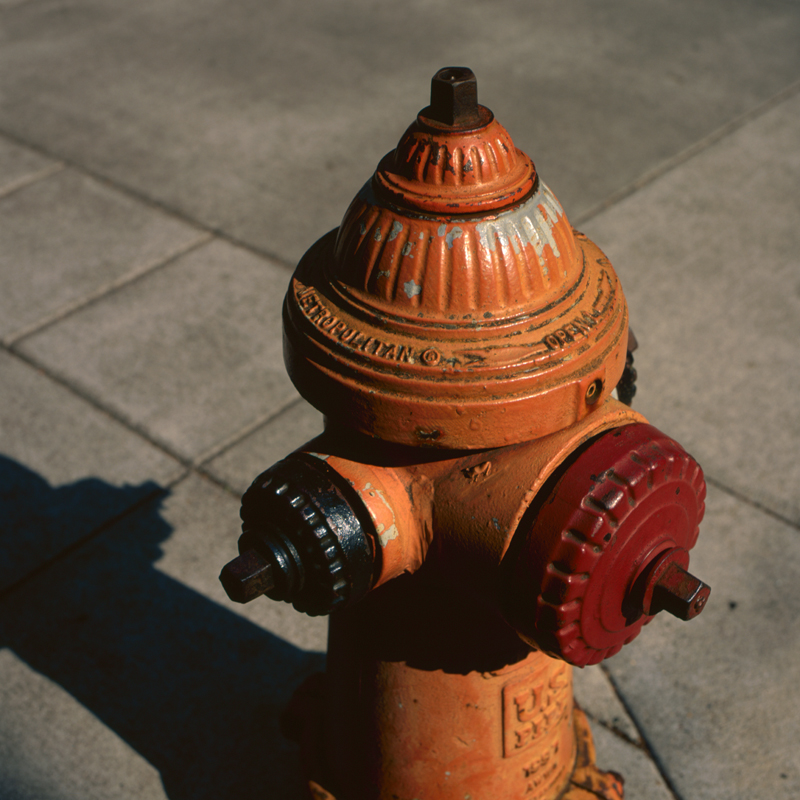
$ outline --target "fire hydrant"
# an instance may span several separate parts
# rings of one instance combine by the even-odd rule
[[[244,603],[262,594],[312,615],[331,614],[326,674],[305,683],[286,712],[285,729],[300,742],[311,797],[341,800],[612,800],[623,796],[621,776],[597,769],[587,719],[573,702],[572,667],[597,663],[621,650],[660,609],[689,620],[701,611],[711,590],[686,570],[704,510],[705,483],[700,467],[684,449],[611,394],[618,384],[630,395],[629,314],[618,278],[603,252],[569,224],[557,200],[493,114],[477,102],[476,78],[467,68],[445,68],[432,78],[431,100],[353,200],[340,227],[323,237],[302,257],[284,304],[285,362],[298,391],[326,416],[325,432],[260,475],[242,498],[240,556],[224,567],[221,579],[231,599]]]

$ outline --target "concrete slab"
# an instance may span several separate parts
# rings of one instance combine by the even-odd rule
[[[236,500],[209,482],[195,477],[176,486],[168,496],[129,515],[97,539],[30,580],[0,603],[0,645],[13,652],[0,665],[19,685],[20,712],[0,721],[0,752],[13,750],[16,739],[51,739],[55,734],[37,727],[57,722],[64,732],[81,728],[89,710],[94,719],[80,744],[95,735],[98,751],[87,765],[69,757],[68,745],[59,747],[61,762],[51,771],[74,789],[75,796],[96,797],[95,787],[111,784],[118,768],[123,786],[149,780],[141,765],[142,758],[158,771],[167,798],[275,798],[301,800],[297,751],[279,733],[277,715],[302,677],[322,667],[323,655],[305,650],[275,634],[277,604],[253,604],[246,616],[215,601],[222,591],[214,586],[223,550],[235,546]],[[45,679],[63,700],[50,719],[41,712],[26,720],[21,714]],[[128,758],[104,763],[99,756],[118,747],[120,739],[132,752]],[[0,796],[11,794],[18,772],[0,775]],[[32,757],[45,772],[52,769],[39,755]],[[185,581],[169,575],[175,564]],[[213,592],[213,599],[191,585]],[[110,796],[122,796],[116,787]]]
[[[788,800],[800,797],[800,758],[796,744],[800,739],[800,695],[797,691],[797,665],[800,660],[800,593],[797,589],[797,576],[800,572],[800,532],[747,504],[713,488],[709,491],[708,511],[697,547],[692,554],[691,570],[712,586],[711,598],[703,614],[688,624],[662,613],[633,643],[605,663],[650,746],[682,798],[710,800],[750,800],[755,797]]]
[[[110,188],[71,170],[65,171],[27,186],[0,200],[0,236],[3,246],[0,256],[0,337],[7,344],[42,324],[162,263],[208,238],[207,234],[129,198]]]
[[[44,562],[81,540],[101,525],[140,502],[176,478],[183,470],[181,465],[118,423],[15,357],[0,350],[0,516],[3,520],[0,538],[0,589],[7,588]]]
[[[573,670],[574,691],[576,702],[592,719],[625,738],[635,745],[642,745],[641,738],[635,724],[628,714],[620,700],[611,682],[600,665]],[[615,767],[618,772],[622,770]]]
[[[115,293],[19,343],[22,351],[94,397],[120,417],[187,459],[201,458],[249,425],[268,418],[297,397],[283,367],[279,312],[289,278],[287,271],[246,251],[217,240],[145,276],[121,292]]]
[[[275,602],[262,598],[242,606],[229,600],[218,579],[222,566],[238,554],[236,546],[241,529],[239,517],[239,500],[203,478],[194,475],[164,499],[161,516],[173,529],[173,534],[160,545],[161,555],[153,562],[158,571],[218,604],[226,610],[272,633],[298,649],[317,653],[327,650],[327,617],[312,617],[298,613],[288,604]]]
[[[508,0],[486,4],[459,0],[396,6],[355,0],[333,4],[234,0],[163,0],[116,6],[100,0],[38,1],[4,11],[0,69],[0,128],[111,178],[291,263],[319,236],[338,224],[353,195],[427,100],[429,78],[442,65],[466,63],[479,75],[482,97],[537,162],[542,175],[575,217],[658,163],[781,90],[800,75],[800,8],[796,3],[710,0],[701,6],[688,0],[642,4],[631,0],[524,5]]]
[[[302,399],[298,399],[295,403],[276,416],[252,434],[204,465],[203,469],[227,485],[237,494],[243,494],[257,476],[263,471],[323,431],[323,421],[322,414]]]
[[[621,275],[640,349],[635,353],[640,385],[634,406],[693,453],[712,479],[796,523],[800,523],[800,462],[797,457],[800,428],[797,399],[800,394],[800,281],[798,269],[800,202],[800,95],[795,96],[582,227],[606,252]]]
[[[157,770],[58,684],[32,669],[8,649],[0,650],[0,762],[3,766],[0,788],[4,800],[165,800],[166,796]]]
[[[4,138],[0,136],[0,198],[43,177],[63,168],[59,162],[41,155]]]

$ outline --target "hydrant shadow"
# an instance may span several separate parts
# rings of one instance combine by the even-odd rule
[[[61,686],[158,770],[170,800],[301,796],[295,750],[278,732],[277,718],[295,686],[310,673],[323,667],[324,654],[303,651],[226,609],[152,566],[161,555],[160,545],[174,529],[161,517],[161,506],[169,494],[153,484],[119,488],[94,478],[53,489],[42,477],[10,459],[0,456],[0,486],[14,486],[14,492],[0,492],[0,519],[49,521],[51,509],[59,508],[59,525],[69,525],[70,514],[80,516],[82,503],[100,503],[148,492],[154,496],[87,544],[42,570],[0,601],[0,647],[8,647],[29,666]],[[2,539],[13,541],[14,529],[3,523]]]

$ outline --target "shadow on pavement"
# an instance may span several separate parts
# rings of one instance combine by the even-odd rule
[[[173,531],[159,513],[167,492],[163,492],[68,557],[59,560],[9,594],[0,605],[0,646],[9,647],[31,667],[61,686],[159,770],[168,797],[174,800],[205,798],[299,798],[298,757],[278,731],[277,715],[302,677],[322,667],[324,655],[303,651],[220,606],[152,567],[161,554],[160,545]],[[94,478],[55,488],[23,466],[0,455],[0,486],[14,486],[16,491],[0,493],[0,519],[68,526],[71,517],[81,518],[85,503],[109,503],[117,492],[136,492],[147,486],[119,488]],[[5,521],[3,537],[10,536]]]

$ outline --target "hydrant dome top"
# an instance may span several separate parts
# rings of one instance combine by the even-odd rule
[[[613,268],[598,249],[571,226],[556,198],[538,177],[532,160],[513,145],[510,135],[489,110],[478,104],[475,77],[467,68],[448,67],[433,76],[430,105],[423,109],[349,206],[340,227],[318,241],[303,257],[294,276],[284,309],[285,355],[288,372],[302,395],[330,418],[379,438],[409,444],[439,447],[491,447],[548,434],[584,417],[615,387],[624,367],[628,311]]]
[[[432,81],[431,105],[421,110],[396,147],[382,159],[374,175],[354,199],[340,226],[329,277],[346,294],[390,314],[441,321],[507,317],[545,304],[576,279],[581,265],[571,226],[555,196],[539,180],[532,160],[515,147],[509,134],[488,109],[477,104],[477,84],[469,69],[448,67],[436,73]]]
[[[440,214],[476,214],[507,207],[531,194],[538,184],[535,167],[530,158],[516,148],[505,128],[496,121],[491,111],[477,103],[477,82],[471,70],[462,67],[441,69],[432,79],[431,104],[420,111],[415,122],[408,128],[397,147],[382,160],[374,176],[374,186],[382,198],[403,208]]]

